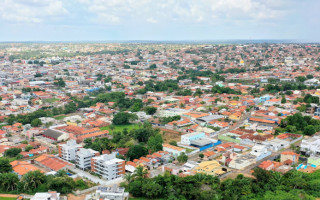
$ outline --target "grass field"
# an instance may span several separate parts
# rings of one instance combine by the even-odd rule
[[[16,200],[18,198],[10,197],[0,197],[0,200]]]
[[[129,131],[133,129],[138,129],[139,127],[139,125],[137,124],[129,124],[127,125],[114,125],[115,129],[114,127],[114,130],[111,130],[110,128],[110,124],[109,126],[101,127],[100,130],[108,130],[110,132],[116,132],[121,131],[121,133],[123,129],[127,128],[128,132]]]
[[[61,116],[53,117],[57,120],[61,120],[65,118],[67,116],[62,115]]]

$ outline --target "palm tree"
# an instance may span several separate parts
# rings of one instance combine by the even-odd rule
[[[45,175],[38,170],[34,171],[31,171],[24,175],[21,180],[22,180],[23,185],[25,190],[31,190],[38,187],[45,182]]]
[[[132,179],[134,178],[133,174],[129,173],[127,173],[124,175],[124,179],[129,183],[131,183]]]
[[[17,188],[17,184],[19,181],[19,179],[17,175],[12,173],[4,173],[0,175],[1,182],[1,186],[4,190],[8,191],[12,191],[16,189]]]
[[[134,177],[142,178],[146,178],[146,177],[148,173],[148,171],[142,167],[140,166],[139,165],[136,169],[135,174],[134,172]]]

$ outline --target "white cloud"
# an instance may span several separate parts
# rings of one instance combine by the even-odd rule
[[[147,22],[152,23],[157,23],[157,19],[156,21],[155,19],[151,17],[147,19]]]
[[[1,0],[0,11],[0,21],[14,22],[23,23],[38,23],[64,15],[68,13],[67,9],[63,7],[63,4],[61,0]]]
[[[121,23],[130,22],[133,20],[140,22],[145,21],[149,23],[162,22],[169,22],[176,21],[184,23],[192,23],[211,22],[214,20],[223,19],[246,20],[265,20],[278,18],[284,16],[284,11],[278,7],[286,7],[284,6],[278,6],[284,4],[287,0],[196,0],[198,1],[190,0],[77,0],[87,6],[87,10],[97,17],[97,19],[105,19],[103,23]]]

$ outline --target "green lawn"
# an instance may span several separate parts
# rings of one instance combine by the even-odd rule
[[[110,132],[114,132],[118,131],[116,132],[121,131],[121,133],[123,129],[126,128],[127,128],[128,132],[129,131],[133,129],[138,129],[139,127],[139,125],[137,124],[129,124],[125,125],[114,125],[115,129],[114,127],[114,130],[111,130],[110,128],[110,124],[109,126],[101,127],[100,130],[108,130]]]
[[[65,118],[67,116],[62,115],[61,116],[53,117],[57,120],[61,120]]]
[[[16,200],[18,198],[8,197],[0,197],[0,200]]]
[[[186,149],[186,153],[189,153],[195,151],[195,149],[184,148]]]

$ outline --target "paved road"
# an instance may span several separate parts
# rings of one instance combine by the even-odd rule
[[[95,183],[101,184],[105,184],[106,182],[107,181],[99,178],[99,177],[92,175],[89,173],[77,168],[72,167],[68,167],[68,169],[74,172],[76,172],[74,173],[81,177],[84,177]]]

